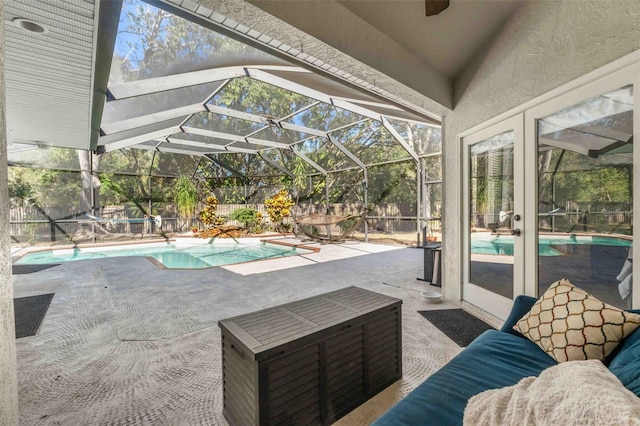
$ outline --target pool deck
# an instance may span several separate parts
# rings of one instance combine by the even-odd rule
[[[403,247],[347,242],[342,244],[316,245],[319,251],[301,256],[197,270],[158,269],[145,258],[129,257],[69,262],[33,273],[13,275],[14,297],[56,293],[38,335],[17,340],[20,420],[23,425],[53,425],[98,424],[227,425],[222,415],[221,338],[217,324],[219,320],[353,285],[403,299],[403,378],[339,421],[339,425],[367,425],[459,352],[459,347],[416,312],[420,310],[459,307],[453,302],[430,304],[419,293],[431,287],[415,278],[422,275],[422,251]],[[298,244],[299,240],[287,238],[283,241]]]

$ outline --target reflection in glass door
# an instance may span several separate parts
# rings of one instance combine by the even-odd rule
[[[564,277],[605,302],[621,308],[631,308],[631,292],[633,176],[633,86],[629,85],[579,103],[537,121],[538,187],[538,295],[542,294],[552,282]]]
[[[514,119],[481,133],[465,139],[467,154],[467,172],[468,200],[466,204],[466,214],[468,218],[466,243],[467,268],[463,290],[465,300],[503,319],[508,313],[514,297],[516,283],[522,289],[522,279],[519,275],[522,268],[521,213],[519,208],[523,196],[517,183],[521,181],[515,174],[519,151],[516,142],[521,146],[521,132],[517,131],[519,120]]]

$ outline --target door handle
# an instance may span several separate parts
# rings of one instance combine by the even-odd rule
[[[519,229],[512,229],[511,231],[511,235],[516,236],[521,236],[521,230]]]

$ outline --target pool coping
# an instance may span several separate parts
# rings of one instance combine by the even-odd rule
[[[218,268],[230,265],[238,265],[251,263],[261,261],[275,260],[294,256],[284,256],[246,261],[223,265],[211,266],[200,268],[170,268],[163,264],[158,260],[149,256],[143,256],[157,268],[163,270],[174,270],[178,271],[183,270],[206,270],[214,268]],[[311,251],[314,253],[320,252],[320,248],[306,245],[303,243],[295,243],[265,239],[261,236],[260,242],[265,243],[303,249]],[[304,254],[299,254],[296,256],[300,256]]]
[[[106,247],[126,245],[137,245],[176,241],[182,239],[195,239],[199,237],[188,235],[173,235],[173,236],[165,238],[160,237],[147,240],[110,241],[91,243],[68,244],[51,246],[37,246],[21,247],[16,253],[18,254],[12,254],[12,262],[15,262],[23,256],[34,252],[54,250],[65,250],[77,248],[85,248]],[[249,239],[256,238],[269,238],[282,237],[284,234],[269,234],[271,235],[249,236],[240,237]],[[219,237],[222,239],[226,239],[230,237]]]
[[[176,241],[178,239],[185,239],[187,238],[194,239],[198,237],[186,236],[176,236],[178,237],[156,239],[143,241],[120,241],[113,243],[95,243],[73,244],[62,245],[53,247],[27,247],[20,251],[20,253],[12,256],[11,260],[13,264],[28,254],[44,251],[78,249],[86,248],[107,247],[130,245],[134,245],[153,244]],[[275,235],[254,237],[241,237],[248,239],[259,239],[259,242],[283,246],[308,250],[314,253],[320,252],[320,248],[307,245],[303,243],[295,243],[275,240],[267,238],[283,238],[282,234]],[[142,257],[146,259],[158,269],[165,270],[205,270],[213,268],[218,268],[226,265],[209,266],[201,268],[170,268],[163,264],[158,260],[150,256],[130,256],[133,257]],[[231,265],[238,265],[260,261],[280,259],[287,256],[278,257],[263,259],[259,259],[229,264]],[[233,238],[222,238],[230,240]],[[298,256],[304,255],[300,253]]]

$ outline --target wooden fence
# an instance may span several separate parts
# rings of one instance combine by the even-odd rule
[[[43,209],[37,206],[11,207],[10,212],[10,233],[14,241],[23,242],[39,240],[58,241],[67,241],[79,233],[87,234],[92,233],[99,227],[104,233],[141,235],[157,233],[161,230],[153,218],[135,217],[130,216],[124,206],[104,206],[97,214],[98,220],[93,220],[84,214],[63,209]],[[368,223],[371,230],[386,232],[405,232],[415,230],[415,203],[389,203],[375,206],[369,213]],[[345,216],[360,213],[365,207],[359,203],[330,204],[328,210],[324,204],[300,204],[293,208],[293,217],[300,217],[315,213],[326,213]],[[171,209],[164,209],[165,213],[162,217],[162,231],[169,233],[187,232],[193,227],[201,228],[202,224],[197,218],[183,219],[171,214]],[[264,204],[220,204],[217,208],[217,215],[226,218],[225,223],[239,225],[240,223],[228,219],[231,213],[238,208],[252,208],[262,214],[265,227],[270,229],[271,225]],[[293,223],[293,218],[286,218],[285,223]]]
[[[631,229],[632,213],[628,203],[610,202],[577,202],[569,201],[562,204],[557,204],[552,208],[548,206],[541,206],[538,218],[540,230],[552,232],[576,233],[583,232],[597,232],[608,233],[613,232],[625,234],[630,233]],[[498,211],[484,214],[476,214],[472,216],[472,225],[477,228],[494,229],[499,226],[508,228],[512,226],[510,217],[506,215],[506,219],[500,222],[501,217]]]

